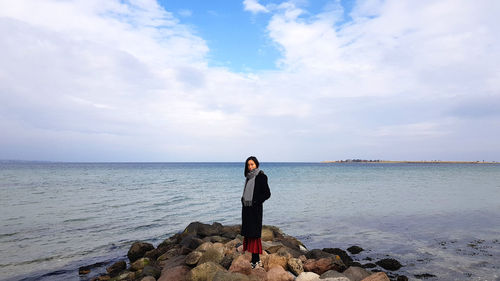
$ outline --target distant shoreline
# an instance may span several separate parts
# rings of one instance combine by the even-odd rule
[[[478,161],[424,161],[426,160],[420,161],[409,161],[407,160],[403,161],[385,160],[337,160],[335,161],[322,161],[319,163],[367,163],[384,164],[393,163],[400,164],[398,163],[415,164],[500,164],[500,162]]]

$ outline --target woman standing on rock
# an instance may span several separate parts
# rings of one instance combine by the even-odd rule
[[[269,189],[267,176],[259,168],[259,163],[256,157],[251,156],[246,159],[244,174],[246,178],[245,185],[242,198],[241,197],[242,207],[242,220],[241,233],[244,237],[243,244],[243,250],[252,253],[252,258],[251,263],[253,269],[258,265],[262,267],[260,260],[259,254],[262,254],[261,231],[262,233],[263,202],[270,198],[271,194]]]

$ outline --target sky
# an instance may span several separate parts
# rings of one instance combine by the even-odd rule
[[[434,0],[411,1],[391,0],[336,1],[324,0],[216,0],[212,1],[170,0],[0,0],[0,159],[56,161],[153,162],[188,161],[242,161],[254,154],[261,161],[315,161],[349,159],[500,161],[500,1]]]

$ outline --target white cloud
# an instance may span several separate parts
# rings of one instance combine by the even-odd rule
[[[268,13],[269,11],[267,8],[259,3],[258,0],[244,0],[243,3],[244,6],[244,10],[249,11],[255,14],[258,13]]]
[[[271,13],[266,34],[281,50],[278,70],[244,74],[207,66],[208,50],[206,42],[154,1],[33,1],[0,2],[0,89],[0,158],[107,161],[237,161],[251,154],[260,155],[268,161],[308,161],[362,157],[389,159],[424,159],[473,157],[500,160],[499,133],[492,127],[500,125],[500,116],[493,113],[500,98],[499,61],[500,8],[498,2],[440,1],[362,1],[355,4],[350,16],[352,20],[345,23],[342,7],[333,5],[320,14],[313,14],[291,2],[280,3],[270,8],[253,1],[244,1],[246,11]],[[462,142],[470,145],[466,153],[460,150]]]

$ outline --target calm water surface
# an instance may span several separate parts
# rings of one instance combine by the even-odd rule
[[[500,165],[452,164],[329,164],[307,163],[262,163],[261,168],[268,175],[272,196],[264,205],[264,223],[279,226],[285,233],[298,237],[310,248],[361,246],[366,250],[355,257],[364,264],[366,256],[376,260],[390,255],[405,265],[399,272],[415,280],[414,274],[431,273],[437,276],[434,280],[500,280]],[[243,163],[0,163],[0,280],[87,280],[78,276],[77,267],[101,261],[110,262],[124,256],[134,240],[146,240],[156,245],[166,238],[182,230],[193,220],[207,223],[240,224],[241,205],[240,200],[243,188]]]

